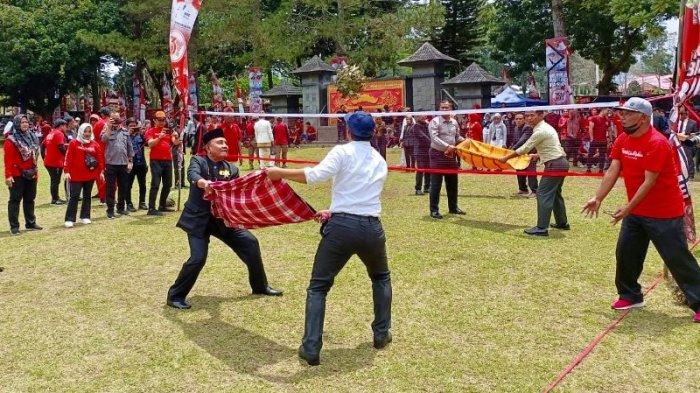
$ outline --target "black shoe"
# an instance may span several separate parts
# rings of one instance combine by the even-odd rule
[[[268,286],[265,287],[265,288],[261,290],[257,290],[253,291],[253,294],[257,295],[274,296],[282,296],[284,291],[276,290]]]
[[[19,228],[11,228],[10,231],[11,235],[19,235],[20,233],[20,232]]]
[[[416,190],[415,193],[415,195],[420,196],[424,195],[424,192],[419,190]]]
[[[300,359],[305,360],[308,365],[313,366],[318,366],[320,363],[320,356],[318,355],[313,356],[308,354],[304,351],[303,346],[300,346],[298,351],[298,355]]]
[[[425,195],[429,194],[429,189],[424,189],[423,192]]]
[[[166,303],[167,303],[167,305],[173,308],[184,310],[185,309],[190,309],[191,305],[184,300],[172,300],[168,299]]]
[[[466,213],[460,209],[458,208],[456,209],[448,212],[451,214],[462,215],[466,215]]]
[[[55,200],[50,203],[53,205],[65,205],[66,203],[66,201],[59,199],[57,200]]]
[[[28,224],[25,226],[27,230],[32,231],[36,231],[43,230],[43,228],[35,223],[30,223],[32,224]]]
[[[157,210],[153,209],[148,209],[148,211],[146,215],[151,216],[163,216],[163,213]]]
[[[119,209],[118,211],[117,209],[117,214],[120,215],[129,215],[129,212],[128,211],[123,209]]]
[[[127,208],[128,212],[132,212],[131,213],[138,211],[137,210],[133,205],[128,205]]]
[[[567,224],[561,225],[555,224],[551,224],[550,227],[556,229],[562,230],[566,230],[566,231],[570,230],[570,226],[567,222]]]
[[[373,345],[375,349],[381,349],[385,347],[390,343],[392,342],[392,336],[390,332],[386,332],[388,333],[385,336],[381,337],[377,337],[375,336],[373,341]]]
[[[430,217],[434,219],[442,219],[443,217],[439,212],[435,211],[430,213]]]
[[[115,217],[114,213],[112,213],[108,212],[107,214],[107,218],[110,219],[110,220],[115,218]]]
[[[163,212],[173,212],[176,211],[172,208],[166,207],[160,207],[158,210],[158,211]]]
[[[548,230],[537,227],[535,227],[528,229],[524,230],[524,233],[528,235],[535,236],[548,236]]]
[[[139,210],[148,210],[148,206],[144,203],[140,203],[139,206]]]

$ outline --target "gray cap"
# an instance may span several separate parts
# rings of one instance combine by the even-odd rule
[[[633,97],[627,100],[623,106],[618,107],[618,109],[623,110],[637,112],[642,113],[646,115],[651,118],[653,115],[653,109],[651,103],[646,100],[642,98],[637,97]]]

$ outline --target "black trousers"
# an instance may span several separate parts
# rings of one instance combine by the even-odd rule
[[[406,168],[415,168],[417,164],[416,160],[414,156],[414,147],[412,146],[405,146],[403,147],[406,164]]]
[[[430,161],[428,153],[428,148],[417,146],[413,148],[414,157],[413,158],[417,168],[424,169],[430,168]],[[424,192],[429,192],[430,188],[430,174],[426,172],[416,172],[416,176],[415,189],[417,191],[423,189]]]
[[[150,164],[152,177],[149,195],[149,202],[148,209],[156,209],[156,200],[158,196],[158,191],[162,182],[163,187],[162,188],[158,208],[162,208],[166,207],[168,195],[172,186],[172,179],[173,173],[171,161],[165,161],[151,160]]]
[[[129,175],[127,169],[127,165],[111,165],[107,164],[105,169],[106,189],[106,196],[107,212],[113,214],[115,207],[115,193],[118,193],[117,198],[116,209],[122,211],[125,207],[126,192],[128,188],[128,181]]]
[[[306,353],[314,355],[321,351],[326,298],[335,278],[352,256],[357,255],[364,264],[372,284],[374,311],[374,320],[371,325],[375,337],[382,338],[387,334],[391,326],[391,312],[392,290],[386,250],[386,238],[380,220],[375,217],[359,216],[341,213],[333,215],[321,230],[323,236],[316,252],[310,283],[307,290],[305,328],[302,344]]]
[[[550,225],[550,220],[554,213],[555,223],[562,226],[568,224],[565,203],[562,194],[562,190],[565,178],[564,176],[542,176],[541,181],[537,189],[537,213],[538,211],[537,226],[541,229],[548,229]],[[568,172],[569,168],[569,164],[565,157],[563,157],[545,162],[545,172]]]
[[[54,202],[60,199],[59,190],[61,176],[63,172],[63,168],[46,167],[50,177],[50,187],[51,201]]]
[[[538,180],[536,175],[517,175],[517,179],[518,183],[519,191],[524,192],[528,192],[528,185],[531,192],[536,193],[538,188]],[[525,171],[533,172],[537,169],[534,163],[524,170]]]
[[[247,267],[251,289],[255,292],[264,290],[267,285],[267,280],[263,264],[258,240],[250,231],[228,228],[219,220],[211,219],[208,226],[207,235],[203,238],[187,235],[190,248],[190,258],[184,263],[176,280],[168,292],[168,299],[175,301],[185,299],[191,290],[206,262],[210,240],[210,236],[214,236],[231,248]]]
[[[694,166],[696,151],[697,150],[695,147],[683,145],[682,147],[686,156],[686,164],[689,178],[694,178],[695,174],[695,164]]]
[[[594,161],[594,157],[596,151],[599,155],[598,160],[598,167],[600,171],[604,170],[607,157],[607,142],[603,141],[591,141],[590,147],[588,155],[587,166],[588,170],[592,168]]]
[[[144,164],[145,165],[137,165],[133,166],[132,170],[129,174],[128,183],[128,189],[126,195],[126,202],[127,206],[133,206],[132,199],[132,191],[135,180],[138,180],[139,196],[138,202],[140,206],[140,204],[145,203],[146,187],[146,177],[148,170],[148,166]]]
[[[581,140],[577,138],[572,138],[568,137],[565,142],[565,150],[567,155],[567,159],[571,159],[574,166],[577,166],[578,162],[579,149],[581,145]]]
[[[653,243],[659,254],[683,292],[691,308],[695,311],[700,311],[700,268],[696,260],[687,247],[683,218],[667,219],[657,219],[630,215],[623,220],[618,240],[616,252],[617,265],[615,281],[618,293],[621,298],[635,302],[643,301],[643,294],[638,280],[642,271],[650,240]]]
[[[69,181],[69,196],[67,208],[65,216],[65,221],[75,222],[76,220],[78,203],[82,196],[82,203],[80,213],[80,219],[90,218],[91,208],[91,194],[94,182],[94,181],[77,182]]]
[[[458,174],[434,174],[430,174],[430,212],[439,212],[439,206],[440,194],[444,177],[448,202],[448,208],[450,212],[454,211],[458,209],[457,199],[458,199]]]
[[[25,221],[25,226],[29,226],[36,223],[35,210],[35,201],[37,190],[37,179],[29,180],[21,177],[14,177],[14,182],[11,188],[8,203],[8,216],[11,229],[19,229],[19,219],[20,201],[22,204]]]

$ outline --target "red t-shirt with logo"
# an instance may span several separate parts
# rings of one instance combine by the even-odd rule
[[[227,161],[238,161],[239,159],[240,152],[238,148],[241,137],[241,133],[240,129],[236,123],[229,123],[225,122],[221,124],[221,128],[224,134],[228,147]]]
[[[589,117],[589,121],[593,126],[593,141],[599,142],[603,141],[607,141],[607,130],[609,126],[608,119],[600,115],[596,115]]]
[[[645,198],[632,210],[631,214],[644,217],[666,219],[684,216],[684,204],[678,181],[678,158],[668,139],[661,133],[652,128],[647,133],[637,138],[632,137],[625,133],[620,134],[613,145],[610,157],[621,161],[623,173],[628,199],[631,200],[645,180],[645,170],[660,174],[655,183]]]
[[[273,131],[274,141],[275,145],[289,145],[288,136],[288,126],[283,123],[279,123],[274,126]]]
[[[150,149],[150,154],[149,156],[151,160],[160,161],[172,161],[172,144],[170,135],[166,135],[165,137],[161,139],[154,145]],[[163,127],[152,127],[147,131],[145,135],[145,139],[147,142],[154,139],[157,139],[159,135],[163,130]]]
[[[65,135],[60,129],[53,129],[46,137],[43,143],[46,148],[46,152],[44,160],[45,166],[51,168],[64,168],[64,163],[65,155],[60,149],[60,147],[65,147]]]

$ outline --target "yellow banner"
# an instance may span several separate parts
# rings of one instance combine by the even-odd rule
[[[503,148],[468,139],[457,146],[457,153],[462,161],[476,169],[487,170],[525,170],[530,164],[530,157],[527,155],[518,156],[507,161],[507,163],[501,163],[498,159],[507,155],[514,151]]]

